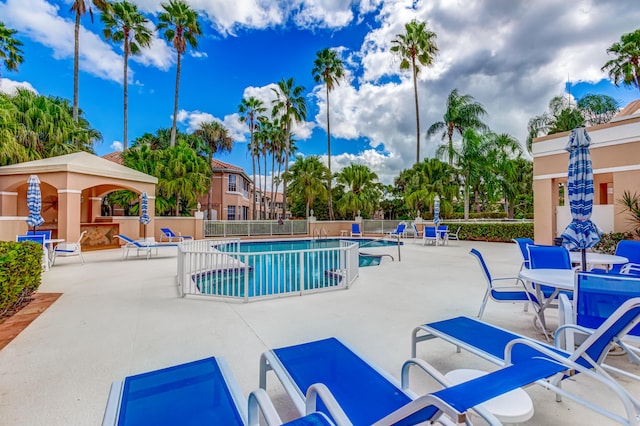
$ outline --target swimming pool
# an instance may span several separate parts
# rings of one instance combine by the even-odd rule
[[[191,274],[190,280],[196,285],[198,294],[237,298],[271,297],[345,288],[357,277],[359,266],[368,266],[380,263],[380,255],[358,256],[358,247],[376,247],[398,244],[385,241],[366,239],[325,239],[319,240],[305,239],[301,240],[258,241],[242,242],[238,240],[212,242],[213,252],[204,253],[192,269],[198,272]]]

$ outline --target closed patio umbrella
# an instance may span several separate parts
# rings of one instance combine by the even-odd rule
[[[434,217],[433,221],[436,226],[440,223],[440,219],[439,215],[440,211],[440,199],[438,195],[436,195],[434,199]]]
[[[36,227],[41,225],[45,222],[41,214],[42,200],[41,196],[40,183],[39,179],[37,175],[31,175],[28,179],[27,200],[27,204],[29,212],[29,215],[26,220],[27,224],[32,227],[32,230],[35,231]]]
[[[140,217],[139,219],[140,223],[144,225],[143,237],[146,241],[146,225],[150,223],[150,218],[148,214],[148,196],[146,192],[143,192],[141,195]]]
[[[568,143],[565,149],[570,153],[568,169],[568,195],[572,220],[561,235],[563,246],[570,250],[575,249],[582,249],[582,269],[586,271],[586,249],[592,247],[600,241],[600,234],[596,226],[591,220],[594,195],[594,186],[592,165],[589,148],[590,138],[584,126],[572,130]]]

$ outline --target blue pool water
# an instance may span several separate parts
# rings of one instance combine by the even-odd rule
[[[340,257],[340,239],[324,239],[320,240],[301,240],[255,241],[215,246],[218,250],[229,253],[230,257],[249,267],[233,267],[219,268],[197,275],[194,279],[202,293],[224,296],[244,297],[246,292],[249,297],[282,294],[335,287],[343,285],[344,274],[341,270]],[[371,247],[392,246],[398,242],[369,239],[349,239],[350,242],[356,242],[363,248]],[[372,255],[359,255],[359,267],[371,266],[380,264],[380,256]],[[319,251],[302,251],[315,249],[330,249]]]

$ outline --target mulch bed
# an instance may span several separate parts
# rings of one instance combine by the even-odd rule
[[[22,303],[4,315],[0,320],[0,351],[6,346],[23,330],[62,295],[62,293],[35,293],[24,299]]]

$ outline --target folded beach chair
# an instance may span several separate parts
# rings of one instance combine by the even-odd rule
[[[430,394],[419,396],[409,390],[409,369],[415,365],[434,377],[441,376],[435,369],[423,360],[413,359],[406,362],[402,369],[402,383],[398,384],[394,378],[378,369],[335,337],[274,350],[263,353],[260,365],[260,389],[266,389],[268,371],[273,371],[301,414],[314,409],[326,413],[336,424],[371,425],[411,425],[429,421],[444,420],[444,424],[465,423],[467,410],[473,409],[490,424],[500,424],[498,420],[480,404],[544,377],[565,371],[566,367],[549,359],[532,360],[527,358],[525,364],[515,364],[466,382]],[[314,388],[319,382],[336,403],[327,407],[314,398]],[[340,409],[337,414],[333,410],[337,403]],[[444,413],[448,419],[440,419]]]
[[[181,242],[185,240],[186,239],[193,239],[193,237],[191,236],[184,236],[180,234],[176,235],[170,228],[160,228],[161,232],[160,238],[160,242],[162,242],[163,238],[166,238],[168,242],[172,242],[176,241]]]
[[[283,424],[266,393],[262,390],[251,392],[248,403],[234,379],[224,359],[211,357],[204,359],[128,377],[121,381],[114,382],[111,387],[103,419],[103,426],[126,425],[245,425],[258,426],[260,413],[268,426]],[[315,412],[286,424],[304,426],[319,425],[333,425],[323,413]]]
[[[526,363],[528,359],[548,359],[566,367],[566,371],[561,374],[552,374],[536,383],[556,393],[558,401],[565,396],[599,413],[623,424],[638,424],[640,420],[640,402],[607,373],[601,365],[612,345],[621,339],[640,322],[640,297],[625,302],[605,321],[574,351],[568,352],[478,320],[466,317],[458,317],[422,325],[415,328],[412,335],[412,356],[416,356],[418,342],[439,338],[456,345],[458,350],[464,349],[500,366],[508,365],[514,362]],[[566,378],[574,375],[579,372],[601,383],[599,392],[607,388],[619,398],[626,413],[626,418],[611,411],[610,407],[601,407],[561,388],[561,382]]]
[[[163,247],[175,247],[178,245],[174,243],[165,243],[159,244],[146,241],[137,241],[123,235],[119,234],[114,236],[120,239],[126,243],[122,246],[123,250],[123,260],[128,258],[129,250],[132,249],[136,249],[136,255],[139,256],[141,250],[146,254],[146,258],[149,259],[152,253],[152,249],[156,249],[156,256],[158,253],[158,248]]]
[[[360,224],[358,223],[352,223],[351,228],[351,237],[357,236],[362,237],[362,233],[360,229]]]

